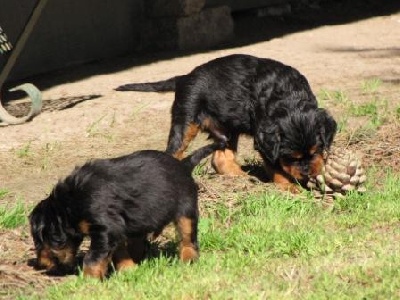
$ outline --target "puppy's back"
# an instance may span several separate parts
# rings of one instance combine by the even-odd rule
[[[112,218],[115,231],[127,230],[131,232],[147,232],[158,231],[173,219],[176,215],[189,209],[196,213],[197,209],[197,187],[188,170],[180,161],[162,152],[151,150],[139,151],[119,158],[93,160],[76,169],[64,180],[59,182],[52,192],[54,200],[63,203],[73,212],[73,218],[82,220],[90,216],[97,215],[95,222],[103,222],[102,219]],[[156,213],[158,222],[153,221]]]

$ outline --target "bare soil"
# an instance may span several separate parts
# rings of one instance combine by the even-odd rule
[[[11,192],[1,200],[0,205],[11,205],[21,198],[30,207],[46,196],[58,179],[68,174],[74,167],[92,158],[114,157],[142,149],[153,149],[164,150],[170,123],[170,109],[173,99],[173,93],[159,94],[155,93],[115,92],[114,88],[124,83],[159,80],[186,73],[195,67],[212,59],[229,54],[240,53],[273,58],[295,67],[307,77],[315,93],[323,89],[345,91],[351,100],[359,103],[370,101],[371,97],[362,91],[361,84],[372,78],[380,78],[383,82],[375,96],[386,99],[390,110],[396,110],[400,105],[400,12],[343,24],[322,26],[289,34],[281,34],[274,38],[261,40],[249,44],[200,53],[185,54],[178,57],[168,57],[155,55],[138,58],[129,57],[105,62],[99,62],[32,79],[43,91],[44,108],[42,113],[30,122],[19,126],[0,126],[0,187]],[[34,257],[28,226],[24,226],[13,230],[0,229],[0,297],[11,298],[18,292],[29,293],[33,290],[39,291],[52,283],[63,279],[46,276],[37,272],[28,264]],[[388,122],[371,135],[350,145],[363,153],[366,166],[391,166],[400,171],[399,141],[400,133],[398,122]],[[205,168],[209,174],[199,177],[202,206],[223,197],[227,202],[238,195],[269,188],[268,183],[261,182],[253,176],[246,178],[227,178],[213,175],[210,167]],[[252,139],[244,138],[240,141],[239,158],[242,163],[251,165],[259,158],[252,148]],[[255,35],[255,29],[268,31],[268,21],[262,26],[251,19],[248,27],[236,28],[242,37]],[[26,98],[7,102],[6,108],[16,115],[24,113],[29,106]],[[325,104],[339,120],[343,113],[340,107],[327,100]],[[349,137],[339,133],[335,144],[340,147],[349,146]],[[205,136],[200,136],[192,147],[196,147],[205,142]],[[354,126],[359,126],[361,121],[353,121]]]

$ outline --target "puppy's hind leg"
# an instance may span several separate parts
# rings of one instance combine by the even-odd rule
[[[125,241],[121,242],[115,250],[112,256],[113,263],[116,270],[119,271],[131,268],[135,266],[141,262],[144,258],[146,254],[147,247],[147,243],[146,236],[141,236],[139,237],[130,237]]]
[[[115,250],[112,256],[112,260],[115,268],[118,271],[134,267],[136,265],[135,264],[130,255],[128,251],[128,248],[127,241],[122,241]]]
[[[218,174],[232,176],[241,176],[246,174],[241,168],[239,164],[236,162],[235,155],[237,149],[238,139],[238,135],[231,137],[228,143],[228,147],[223,150],[216,150],[213,155],[212,160],[212,165]]]
[[[199,256],[198,244],[197,239],[197,219],[193,219],[185,216],[180,216],[176,222],[176,227],[178,232],[181,239],[179,249],[179,254],[181,261],[186,262],[191,262],[196,260]]]
[[[168,145],[166,151],[167,153],[180,160],[184,158],[184,152],[187,148],[190,143],[196,136],[200,129],[199,125],[193,122],[189,122],[179,123],[174,122],[173,121],[168,140]]]

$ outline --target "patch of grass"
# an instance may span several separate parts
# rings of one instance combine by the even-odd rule
[[[99,130],[99,125],[101,122],[106,116],[107,115],[103,115],[95,121],[91,123],[87,129],[86,130],[88,136],[91,137],[97,134],[98,134]]]
[[[362,82],[361,87],[362,91],[366,94],[372,94],[377,92],[381,86],[382,84],[382,80],[378,78],[372,78]]]
[[[209,171],[208,164],[209,166],[209,160],[207,159],[205,159],[202,161],[197,165],[195,167],[193,170],[192,175],[196,177],[201,176],[202,176],[206,175]]]
[[[350,109],[350,113],[354,116],[363,116],[369,118],[370,122],[373,126],[378,127],[385,123],[385,122],[389,117],[387,116],[391,113],[388,110],[388,105],[386,100],[377,98],[375,98],[370,102],[365,103],[358,105],[351,104]]]
[[[376,135],[378,127],[368,122],[362,126],[357,127],[351,130],[347,129],[346,129],[348,136],[348,145],[356,144],[361,141],[366,140],[370,140]]]
[[[343,90],[333,90],[321,89],[317,96],[320,102],[328,101],[341,110],[341,115],[337,117],[338,125],[338,132],[343,134],[344,137],[349,140],[347,144],[353,144],[363,140],[372,138],[378,129],[383,125],[400,119],[400,109],[394,109],[390,108],[387,99],[381,98],[377,93],[383,81],[378,78],[371,78],[373,79],[363,81],[361,85],[361,89],[359,93],[360,97],[364,98],[368,97],[368,101],[352,101],[347,92]]]
[[[314,203],[310,197],[294,197],[271,190],[234,199],[227,203],[225,198],[212,205],[200,203],[204,212],[199,224],[199,237],[201,252],[200,260],[190,265],[183,264],[175,258],[162,255],[145,261],[137,268],[113,275],[103,282],[80,277],[73,277],[62,284],[56,284],[48,289],[44,295],[46,299],[68,298],[73,299],[129,299],[133,298],[146,299],[297,299],[355,299],[398,298],[400,288],[400,263],[397,258],[400,253],[397,242],[400,231],[400,176],[387,171],[386,177],[380,178],[381,188],[376,188],[373,173],[369,173],[370,179],[367,183],[368,191],[364,194],[351,193],[346,197],[335,202],[333,210],[325,210]]]
[[[11,205],[0,205],[0,229],[11,229],[26,224],[27,219],[28,211],[25,205],[21,200],[17,200],[17,202]]]
[[[344,116],[337,120],[337,132],[342,132],[346,131],[348,119],[348,117]]]
[[[327,102],[325,101],[331,102],[336,105],[346,104],[346,103],[350,102],[350,99],[348,95],[349,94],[342,90],[333,90],[321,89],[318,94],[317,98],[320,103],[322,103]]]
[[[52,165],[52,159],[51,161],[52,156],[57,154],[57,153],[61,148],[61,144],[58,142],[54,142],[52,143],[46,143],[42,150],[43,154],[41,156],[41,169],[43,170],[50,169]]]
[[[130,114],[130,120],[134,120],[145,108],[149,106],[149,103],[144,103],[135,107],[134,108]]]
[[[18,158],[25,158],[31,155],[31,142],[29,142],[22,147],[16,150],[16,154]]]
[[[5,196],[9,194],[9,190],[8,190],[4,188],[0,188],[0,200],[5,197]]]
[[[93,122],[89,126],[86,130],[87,136],[90,137],[95,137],[99,136],[104,138],[109,141],[112,141],[114,138],[113,134],[110,133],[110,128],[114,127],[116,123],[116,116],[115,111],[114,111],[109,121],[106,122],[105,120],[108,115],[108,114],[103,115]]]

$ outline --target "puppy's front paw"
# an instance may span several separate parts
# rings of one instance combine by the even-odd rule
[[[298,194],[302,192],[302,188],[298,185],[293,183],[287,182],[283,183],[276,183],[276,186],[280,189],[284,191],[287,191],[293,194]]]

